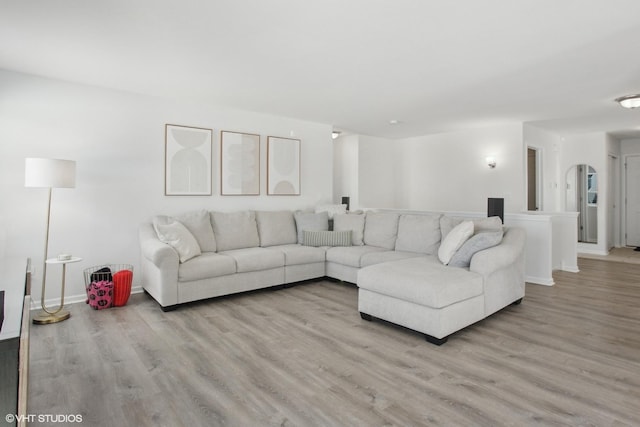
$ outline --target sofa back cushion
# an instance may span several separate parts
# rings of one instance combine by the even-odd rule
[[[368,212],[366,215],[364,233],[364,243],[367,245],[379,247],[391,250],[395,248],[398,229],[399,214],[391,213],[384,213]]]
[[[260,243],[255,213],[247,211],[225,213],[219,212],[211,212],[211,220],[216,240],[218,251],[224,251],[243,248],[258,247]]]
[[[297,236],[296,225],[292,211],[255,211],[260,241],[260,246],[264,247],[280,245],[293,244],[297,243]]]
[[[441,241],[440,218],[441,214],[428,214],[422,215],[404,214],[400,216],[398,226],[398,233],[395,248],[396,251],[401,251],[419,253],[430,255],[436,254]]]
[[[325,231],[329,230],[329,216],[327,211],[319,212],[317,213],[298,211],[294,213],[297,230],[297,237],[299,245],[304,243],[304,231]]]
[[[353,245],[359,246],[363,245],[363,240],[365,221],[365,214],[336,214],[333,218],[333,231],[344,231],[351,230],[352,242]]]

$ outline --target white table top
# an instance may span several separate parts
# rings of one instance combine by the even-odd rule
[[[48,264],[64,264],[78,262],[82,260],[82,258],[78,257],[72,257],[72,258],[65,260],[60,260],[56,258],[51,258],[46,260],[47,265]]]

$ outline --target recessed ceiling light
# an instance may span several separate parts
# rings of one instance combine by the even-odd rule
[[[621,97],[615,99],[615,101],[619,103],[622,107],[630,109],[640,107],[640,94],[637,94],[633,95],[629,95]]]
[[[391,119],[390,121],[389,119],[389,124],[392,125],[396,125],[402,123],[399,120],[395,119]]]
[[[339,137],[341,133],[340,131],[333,131],[332,134],[332,139],[335,139]]]

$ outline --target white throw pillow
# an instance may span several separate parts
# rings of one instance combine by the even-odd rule
[[[440,246],[438,252],[438,256],[441,262],[446,265],[448,264],[452,257],[456,252],[464,243],[468,239],[473,235],[474,229],[474,225],[472,221],[463,221],[452,229],[445,237]]]
[[[179,255],[180,263],[185,262],[194,257],[201,255],[201,250],[195,238],[184,225],[177,221],[174,221],[166,224],[154,223],[154,227],[159,239],[163,242],[173,247]]]

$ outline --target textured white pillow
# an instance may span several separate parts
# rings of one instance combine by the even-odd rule
[[[184,225],[177,221],[174,221],[166,224],[154,223],[154,227],[159,239],[163,242],[168,244],[174,248],[179,255],[180,263],[185,262],[194,257],[201,255],[201,250],[195,238]]]
[[[342,214],[346,213],[346,209],[347,205],[345,204],[339,204],[335,205],[320,205],[315,208],[315,213],[327,212],[329,219],[333,219],[334,215],[338,214]]]
[[[446,265],[448,264],[452,257],[456,252],[464,243],[468,239],[473,235],[474,229],[474,225],[472,221],[463,221],[452,229],[445,237],[440,246],[438,252],[438,256],[441,262]]]
[[[471,258],[479,251],[490,248],[499,244],[502,241],[503,233],[502,229],[497,231],[485,231],[475,234],[467,240],[451,258],[447,266],[456,267],[461,267],[465,268],[470,266]]]

